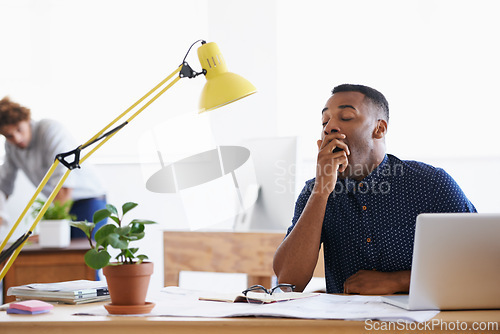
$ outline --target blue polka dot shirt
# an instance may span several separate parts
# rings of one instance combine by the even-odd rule
[[[382,163],[370,174],[361,181],[350,179],[338,180],[335,189],[329,197],[322,228],[322,241],[324,249],[326,285],[327,293],[342,293],[345,280],[360,270],[376,270],[386,272],[410,270],[411,268],[416,217],[421,213],[454,212],[476,212],[475,208],[449,174],[442,169],[414,161],[403,161],[391,155],[386,155]],[[308,181],[297,200],[292,225],[288,230],[287,235],[291,232],[299,218],[307,202],[314,184],[314,179]]]

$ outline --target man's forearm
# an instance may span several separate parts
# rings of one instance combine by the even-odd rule
[[[382,272],[370,270],[361,270],[347,279],[344,284],[344,292],[349,294],[354,293],[372,295],[379,295],[392,294],[400,292],[408,292],[409,290],[411,271]]]
[[[61,202],[59,203],[64,203],[72,198],[72,188],[68,188],[62,187],[64,188],[61,188],[56,196],[55,195],[54,201]]]
[[[296,285],[297,291],[302,291],[311,279],[318,260],[323,222],[328,199],[335,187],[337,179],[337,171],[344,172],[348,164],[347,155],[351,154],[348,147],[343,140],[347,137],[343,134],[332,131],[322,135],[322,139],[317,141],[318,149],[318,154],[314,186],[300,217],[291,232],[279,247],[275,255],[273,267],[280,283],[288,283]],[[334,152],[337,147],[341,150]]]
[[[320,195],[312,194],[309,199],[302,213],[293,230],[278,248],[275,255],[273,266],[276,274],[280,283],[288,283],[296,285],[296,291],[302,291],[311,279],[318,260],[318,256],[320,247],[322,226],[326,207],[327,197]]]

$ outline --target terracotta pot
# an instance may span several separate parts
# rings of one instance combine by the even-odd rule
[[[153,262],[144,262],[140,264],[109,265],[103,268],[103,273],[106,278],[110,295],[111,301],[113,305],[144,305],[151,275],[153,272]]]

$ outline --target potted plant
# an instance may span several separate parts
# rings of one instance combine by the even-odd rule
[[[153,263],[143,261],[149,258],[143,254],[138,255],[138,248],[130,246],[131,242],[143,239],[145,235],[145,225],[156,223],[149,220],[134,219],[127,223],[123,220],[125,215],[139,204],[128,202],[122,205],[122,211],[121,216],[115,206],[108,204],[105,209],[96,211],[93,216],[93,222],[72,222],[71,225],[84,231],[90,243],[90,249],[85,255],[85,264],[94,269],[102,269],[107,281],[111,299],[111,304],[105,305],[108,312],[116,314],[147,313],[153,308],[154,304],[145,302],[150,277],[153,272]],[[111,219],[111,223],[101,226],[94,236],[95,244],[91,236],[96,224],[107,218]],[[115,258],[116,262],[111,262],[112,257],[107,248],[113,248],[119,251]]]
[[[73,203],[73,201],[69,200],[65,202],[53,201],[47,209],[40,222],[39,229],[39,245],[42,247],[67,247],[70,243],[70,224],[71,220],[75,219],[75,216],[69,213]],[[36,199],[32,207],[32,216],[37,217],[45,203],[45,201],[41,199]]]

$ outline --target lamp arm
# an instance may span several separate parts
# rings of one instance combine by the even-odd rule
[[[0,263],[2,263],[10,257],[18,248],[22,243],[27,240],[31,234],[32,233],[28,231],[20,237],[7,249],[0,254]]]
[[[80,154],[81,150],[117,132],[123,128],[129,122],[125,122],[120,125],[116,127],[108,132],[103,134],[97,138],[91,141],[84,145],[79,146],[74,150],[62,153],[56,155],[56,159],[69,169],[74,170],[72,169],[80,168]],[[73,162],[67,162],[66,158],[73,155],[74,157]]]
[[[32,233],[54,199],[72,170],[76,168],[80,168],[81,164],[106,142],[110,139],[137,116],[152,103],[176,83],[180,80],[181,76],[177,74],[183,69],[184,63],[147,93],[86,142],[78,147],[74,150],[69,152],[58,154],[53,163],[36,189],[34,194],[0,246],[1,257],[2,261],[11,254],[8,260],[0,272],[0,280],[2,280],[5,276]],[[59,164],[60,162],[68,168],[57,184],[38,214],[28,231],[20,238],[8,249],[4,252],[3,250],[34,202],[41,192]],[[148,98],[156,91],[165,85],[168,81],[169,83],[156,94],[148,100],[124,122],[113,129],[108,131],[112,126],[123,118]],[[81,150],[90,146],[99,142],[95,147],[80,159],[80,154]],[[64,159],[74,154],[74,162],[68,162]],[[172,81],[169,80],[176,76]]]
[[[63,175],[50,195],[42,207],[28,231],[18,240],[18,246],[15,250],[11,246],[4,255],[3,251],[1,257],[7,257],[7,252],[13,253],[12,254],[0,272],[0,281],[4,278],[8,271],[26,243],[29,237],[32,233],[54,199],[71,171],[69,168]],[[2,251],[8,241],[20,223],[49,179],[60,162],[56,159],[42,181],[37,188],[33,196],[3,242],[1,248]]]

